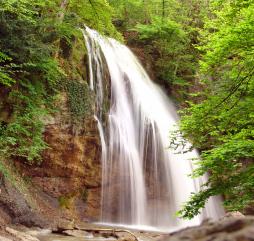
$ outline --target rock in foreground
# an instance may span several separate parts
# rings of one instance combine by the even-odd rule
[[[252,216],[243,217],[239,216],[240,217],[226,217],[216,222],[206,222],[199,226],[189,228],[167,235],[160,239],[160,241],[254,241],[254,217]]]

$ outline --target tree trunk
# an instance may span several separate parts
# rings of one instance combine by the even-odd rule
[[[144,10],[145,18],[144,22],[145,24],[149,24],[150,22],[150,16],[148,8],[148,0],[143,0]]]
[[[64,17],[64,12],[66,9],[68,4],[68,0],[63,0],[61,3],[60,7],[61,11],[58,15],[58,21],[61,23],[63,21]]]
[[[165,15],[165,0],[162,0],[162,21],[164,21]]]
[[[62,0],[60,7],[60,11],[61,10],[57,15],[57,20],[55,21],[57,21],[61,24],[63,22],[66,8],[67,8],[69,2],[67,1],[69,0]],[[59,56],[60,40],[59,38],[56,42],[56,51],[54,57],[56,60]]]

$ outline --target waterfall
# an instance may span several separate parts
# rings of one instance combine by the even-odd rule
[[[198,216],[188,221],[177,218],[175,214],[188,199],[190,194],[199,190],[205,178],[194,180],[187,176],[193,171],[192,158],[198,158],[198,153],[194,150],[190,152],[178,154],[173,150],[168,148],[170,131],[177,130],[178,117],[174,106],[160,88],[153,83],[133,53],[124,45],[113,39],[102,36],[97,32],[86,27],[83,31],[88,54],[90,77],[90,88],[95,91],[96,101],[96,111],[95,116],[100,134],[102,149],[102,182],[101,205],[101,222],[122,225],[130,225],[143,228],[147,226],[162,229],[176,229],[188,226],[198,225],[205,218],[218,218],[223,212],[219,202],[216,198],[211,198],[202,213]],[[109,98],[111,103],[105,105]],[[106,88],[110,89],[107,94]]]

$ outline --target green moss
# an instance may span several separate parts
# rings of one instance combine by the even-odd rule
[[[88,196],[88,189],[86,188],[84,188],[81,193],[81,197],[84,202],[87,202]]]
[[[58,199],[58,201],[60,208],[67,209],[71,209],[73,205],[74,197],[72,196],[67,195],[65,196],[60,196]]]
[[[68,103],[69,107],[74,119],[76,119],[80,120],[85,119],[89,117],[93,114],[93,94],[90,90],[88,85],[86,82],[82,83],[75,81],[69,81],[71,82],[66,82],[65,87],[68,97]]]

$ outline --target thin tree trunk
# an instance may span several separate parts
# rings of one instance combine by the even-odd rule
[[[129,16],[127,8],[127,4],[128,3],[124,2],[124,17],[127,23],[129,24]]]
[[[150,19],[148,7],[148,0],[143,0],[144,9],[145,17],[144,23],[147,24],[151,23],[150,22]]]
[[[165,0],[162,0],[162,21],[164,21],[165,15]]]
[[[65,15],[64,11],[66,10],[68,4],[68,0],[63,0],[61,3],[60,7],[61,11],[58,15],[58,19],[60,22],[61,24],[64,18],[64,13]]]
[[[57,15],[57,21],[61,24],[63,22],[66,8],[67,8],[69,2],[67,1],[69,0],[64,0],[61,2],[60,9],[61,10]],[[60,40],[59,38],[56,42],[56,51],[54,57],[56,60],[59,56]]]

